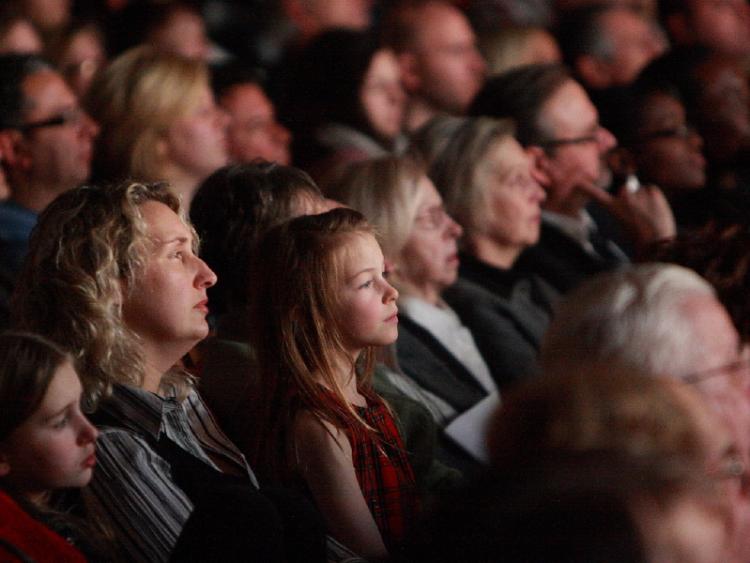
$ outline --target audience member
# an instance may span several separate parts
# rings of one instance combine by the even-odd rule
[[[631,370],[654,376],[671,376],[694,387],[706,400],[707,404],[719,414],[728,427],[741,459],[746,464],[750,450],[750,404],[748,397],[750,379],[743,345],[728,315],[709,284],[693,272],[674,265],[646,264],[596,277],[571,293],[559,307],[542,346],[540,360],[543,373],[570,373],[592,364],[605,365],[614,369]],[[733,561],[746,561],[748,553],[747,531],[750,524],[750,507],[745,486],[733,489],[733,516],[736,526]]]
[[[455,283],[458,273],[458,239],[462,232],[461,227],[446,213],[440,196],[421,165],[412,159],[389,157],[352,165],[329,195],[363,213],[379,233],[391,281],[399,291],[399,332],[396,347],[398,370],[389,375],[398,386],[401,372],[417,385],[416,391],[401,385],[430,410],[435,420],[445,431],[442,436],[440,457],[443,461],[466,472],[477,469],[477,461],[483,461],[473,446],[484,441],[483,419],[476,414],[491,404],[497,404],[499,396],[495,377],[471,331],[442,297],[443,291]],[[465,425],[470,439],[454,431]]]
[[[48,47],[47,52],[50,60],[54,62],[70,86],[79,98],[83,99],[87,92],[96,73],[105,65],[107,58],[103,33],[99,27],[94,22],[84,22],[73,25],[66,30],[55,43]]]
[[[27,19],[15,4],[9,2],[0,7],[0,54],[14,53],[21,54],[40,54],[43,49],[43,45],[41,37],[34,27],[30,20]]]
[[[745,161],[750,143],[750,94],[746,75],[737,58],[720,54],[699,46],[674,50],[652,63],[643,71],[644,77],[671,82],[680,94],[686,109],[688,120],[695,126],[705,142],[704,150],[708,161],[708,183],[710,188],[718,190],[750,189],[750,171]]]
[[[200,374],[201,392],[225,431],[241,448],[246,446],[250,429],[254,428],[253,406],[259,394],[253,389],[258,380],[256,358],[249,344],[249,327],[247,306],[249,281],[264,266],[255,259],[255,247],[270,228],[296,216],[324,211],[336,206],[335,202],[323,198],[310,178],[300,170],[268,163],[258,163],[249,165],[234,165],[220,169],[204,182],[191,207],[191,217],[202,240],[201,255],[219,276],[219,282],[207,292],[216,318],[216,335],[202,342],[200,346]],[[426,498],[455,487],[458,478],[457,473],[435,460],[436,427],[428,410],[411,398],[413,389],[391,383],[395,373],[379,362],[375,367],[373,386],[388,402],[393,411],[415,474],[415,480],[421,496]]]
[[[370,227],[359,213],[348,209],[335,209],[324,214],[299,217],[271,230],[259,246],[257,257],[264,267],[251,281],[251,342],[258,356],[261,379],[254,455],[263,471],[288,483],[297,483],[313,497],[332,535],[367,559],[381,559],[398,550],[418,514],[418,504],[414,475],[391,411],[369,385],[374,347],[391,344],[397,338],[397,291],[386,281],[384,258]]]
[[[32,516],[45,523],[93,560],[105,558],[105,553],[95,551],[97,535],[74,516],[65,514],[65,506],[57,506],[53,494],[67,489],[84,487],[91,479],[96,461],[95,444],[98,432],[81,411],[82,387],[70,357],[55,345],[45,339],[29,333],[8,332],[0,334],[0,402],[3,416],[0,426],[0,489],[14,498]],[[101,539],[98,548],[104,548]]]
[[[228,148],[230,159],[236,163],[247,163],[260,159],[288,166],[291,161],[290,149],[291,133],[277,121],[274,105],[266,95],[257,73],[230,65],[214,70],[212,82],[215,95],[219,104],[229,117],[229,125],[227,131]]]
[[[160,54],[145,45],[123,53],[101,72],[92,84],[87,97],[87,106],[102,128],[95,155],[95,177],[101,181],[121,180],[129,177],[146,181],[167,181],[188,206],[200,183],[214,171],[227,163],[226,128],[227,118],[216,106],[209,85],[208,70],[203,63],[174,55]]]
[[[628,89],[622,101],[611,108],[602,108],[602,120],[618,137],[621,144],[608,155],[608,161],[614,173],[623,176],[635,173],[640,182],[657,185],[662,189],[673,211],[677,225],[681,230],[702,224],[713,210],[710,193],[706,190],[706,160],[702,152],[704,144],[700,135],[687,121],[686,110],[679,92],[672,83],[660,77],[648,77],[644,76]]]
[[[747,57],[750,53],[750,8],[746,0],[660,0],[659,6],[662,23],[676,46],[699,45],[709,48],[725,55]]]
[[[83,186],[66,193],[45,210],[36,229],[15,304],[15,318],[19,327],[38,331],[71,352],[84,386],[84,405],[96,409],[92,417],[100,430],[97,446],[97,468],[88,490],[93,510],[86,513],[106,523],[114,533],[123,558],[135,561],[167,561],[173,553],[177,560],[218,560],[252,552],[264,561],[281,561],[285,554],[291,561],[323,560],[322,532],[303,504],[283,499],[269,500],[269,489],[258,490],[257,480],[237,448],[226,438],[185,374],[172,366],[208,333],[206,289],[216,282],[215,274],[193,253],[197,243],[187,222],[182,217],[178,198],[163,184],[124,183],[105,188]]]
[[[558,296],[558,292],[537,276],[516,271],[513,266],[523,250],[537,243],[540,231],[541,215],[540,205],[544,200],[544,192],[532,175],[530,159],[513,136],[513,123],[485,118],[458,118],[444,117],[435,119],[414,138],[414,149],[424,152],[429,164],[428,172],[445,199],[447,209],[464,228],[459,282],[445,292],[444,297],[474,332],[498,385],[505,388],[533,372],[540,343]]]
[[[586,89],[594,95],[599,91],[631,84],[646,65],[665,51],[667,46],[663,37],[654,30],[657,24],[631,7],[616,3],[603,2],[564,12],[556,30],[556,34],[566,62]]]
[[[737,462],[726,448],[729,442],[725,428],[710,414],[693,390],[665,379],[648,378],[631,371],[622,372],[601,366],[537,379],[510,393],[492,428],[493,471],[458,497],[448,498],[440,515],[434,518],[423,543],[427,554],[417,552],[418,560],[435,561],[463,560],[536,562],[655,561],[726,562],[732,526],[724,482],[739,479],[732,469]]]
[[[529,65],[492,78],[476,98],[471,109],[471,114],[514,118],[517,127],[516,136],[531,158],[532,175],[546,191],[540,241],[521,256],[518,265],[520,269],[540,275],[561,292],[565,292],[590,275],[619,265],[627,261],[627,256],[615,243],[600,234],[596,224],[586,210],[586,206],[593,200],[603,206],[625,226],[639,250],[654,241],[674,235],[674,219],[665,198],[658,188],[651,186],[632,192],[623,188],[612,195],[601,188],[609,185],[609,171],[602,163],[603,156],[616,145],[616,140],[609,131],[600,125],[597,111],[581,85],[560,65]]]
[[[467,19],[460,10],[445,0],[423,0],[415,2],[405,1],[397,4],[386,20],[384,26],[384,40],[396,53],[401,69],[402,81],[408,96],[406,112],[406,129],[413,132],[438,113],[463,114],[483,84],[485,64],[477,48],[475,35]]]
[[[399,67],[393,52],[389,49],[379,47],[372,36],[362,32],[347,30],[335,30],[319,34],[300,54],[295,79],[306,85],[291,95],[287,115],[290,125],[295,127],[294,162],[308,171],[323,185],[352,162],[388,154],[396,148],[402,131],[405,97],[401,84]]]
[[[545,29],[540,27],[505,27],[489,31],[479,36],[479,48],[487,63],[487,72],[490,77],[517,67],[532,64],[556,63],[561,62],[562,56],[557,42],[554,36]]]
[[[100,129],[81,108],[75,95],[66,84],[61,75],[36,55],[0,55],[0,151],[5,174],[11,190],[11,199],[0,203],[0,268],[15,277],[26,254],[28,239],[40,212],[60,194],[84,182],[89,176],[93,141]]]

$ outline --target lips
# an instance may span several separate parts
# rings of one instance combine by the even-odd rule
[[[97,454],[93,453],[85,459],[82,463],[83,468],[91,468],[95,466],[96,462],[96,455]]]
[[[196,304],[194,308],[206,314],[209,312],[208,303],[208,299],[205,299]]]
[[[396,310],[393,314],[385,319],[386,324],[387,323],[398,323],[398,310]]]

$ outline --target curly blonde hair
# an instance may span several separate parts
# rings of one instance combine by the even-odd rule
[[[165,204],[182,218],[179,200],[165,184],[145,184],[129,182],[106,187],[84,186],[66,192],[49,205],[41,215],[31,238],[29,252],[14,295],[12,310],[16,326],[43,335],[67,350],[74,359],[83,384],[87,407],[93,409],[98,401],[110,393],[114,382],[140,386],[144,376],[144,359],[138,335],[128,328],[122,319],[123,290],[135,286],[134,282],[145,266],[147,254],[147,228],[139,207],[148,200]]]

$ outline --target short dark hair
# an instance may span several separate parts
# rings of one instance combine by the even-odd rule
[[[27,77],[38,72],[53,69],[52,65],[40,56],[32,54],[13,54],[0,55],[0,129],[12,129],[19,128],[23,123],[23,115],[28,105],[22,88],[23,82]]]
[[[602,59],[610,58],[613,54],[613,45],[601,25],[601,17],[613,10],[623,10],[632,11],[627,8],[604,2],[597,3],[565,11],[561,17],[555,33],[566,63],[573,68],[575,62],[581,55],[590,55]]]
[[[214,314],[221,315],[231,307],[244,307],[247,301],[247,285],[252,268],[252,255],[259,240],[270,228],[293,217],[298,194],[303,193],[322,198],[319,189],[308,174],[297,168],[259,161],[248,164],[229,165],[216,171],[203,182],[191,203],[190,218],[201,239],[201,256],[218,277],[218,283],[207,291]]]
[[[211,69],[211,86],[215,96],[218,100],[233,87],[243,84],[252,84],[264,89],[264,77],[262,72],[258,69],[246,66],[240,63],[232,62]]]
[[[473,101],[468,113],[472,116],[485,116],[497,118],[512,118],[516,124],[516,137],[523,146],[538,144],[549,139],[551,133],[545,129],[539,118],[542,106],[553,96],[562,85],[572,79],[569,70],[564,65],[554,63],[525,65],[490,78]]]

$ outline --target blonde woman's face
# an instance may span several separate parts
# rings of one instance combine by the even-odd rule
[[[203,85],[198,104],[186,115],[178,119],[169,127],[166,137],[167,160],[183,173],[201,181],[217,169],[225,165],[228,161],[226,130],[228,123],[227,115],[215,105],[213,96],[207,85]]]
[[[208,311],[207,289],[216,283],[216,276],[203,260],[194,254],[192,233],[179,216],[166,205],[155,201],[147,201],[140,206],[150,245],[144,269],[137,277],[134,286],[126,291],[122,306],[124,323],[139,336],[147,356],[146,361],[175,357],[176,361],[209,333],[206,317]],[[154,354],[156,358],[148,358],[149,354]]]

